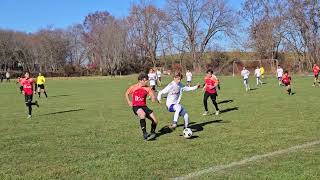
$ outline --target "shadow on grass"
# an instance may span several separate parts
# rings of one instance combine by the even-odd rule
[[[173,132],[173,130],[168,127],[170,126],[167,125],[163,127],[158,131],[157,136],[158,137],[159,137],[163,135]],[[184,124],[179,124],[178,123],[177,128],[180,127],[184,126]],[[190,122],[189,125],[194,124],[196,123],[194,122]]]
[[[238,110],[240,108],[236,107],[232,107],[234,108],[229,108],[221,110],[220,109],[220,113],[226,113],[232,111]]]
[[[85,110],[86,109],[75,109],[71,110],[59,111],[50,113],[39,115],[40,116],[44,116],[51,115],[60,114],[74,112]]]
[[[60,95],[48,96],[51,97],[61,97],[72,96],[69,94],[62,94],[64,95]]]
[[[229,103],[233,102],[235,100],[228,99],[230,100],[225,100],[218,102],[218,104]]]
[[[194,124],[188,127],[191,129],[192,129],[193,132],[196,132],[203,131],[204,128],[203,127],[209,124],[216,123],[229,123],[229,122],[221,120],[221,119],[217,120],[214,120],[201,123]]]
[[[250,88],[250,91],[254,91],[258,89],[259,88]]]

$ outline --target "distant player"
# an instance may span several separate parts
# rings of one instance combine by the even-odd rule
[[[318,66],[315,64],[314,63],[313,69],[314,79],[313,86],[317,85],[316,84],[317,82],[320,87],[320,83],[318,78],[320,69],[319,66]]]
[[[192,74],[190,70],[187,70],[186,74],[186,78],[187,84],[186,85],[190,87],[191,86],[192,78]]]
[[[249,91],[250,90],[249,81],[249,77],[250,73],[244,66],[243,69],[241,72],[241,76],[243,77],[243,81],[246,91]]]
[[[37,101],[33,102],[32,103],[33,97],[33,87],[34,81],[30,76],[28,72],[25,73],[25,77],[22,81],[23,89],[23,93],[25,97],[25,103],[28,108],[28,115],[27,117],[28,119],[31,118],[32,114],[32,106],[35,105],[38,107],[40,107],[39,106]]]
[[[128,105],[133,108],[132,109],[135,115],[137,115],[140,119],[140,123],[141,129],[143,133],[143,138],[146,140],[154,139],[156,136],[155,132],[157,125],[157,120],[152,110],[147,107],[146,103],[146,99],[148,95],[152,97],[152,101],[155,102],[156,98],[154,92],[151,88],[146,85],[148,80],[148,76],[144,73],[139,75],[137,84],[133,85],[126,91],[125,95]],[[147,132],[146,127],[146,123],[145,119],[147,118],[152,121],[151,128],[151,132],[150,136]],[[130,97],[131,95],[131,101],[130,99],[129,95]]]
[[[153,69],[151,68],[149,71],[148,77],[149,79],[148,78],[150,86],[152,89],[152,90],[156,91],[156,87],[157,75]]]
[[[288,96],[289,95],[293,94],[291,92],[291,78],[288,73],[288,71],[285,71],[283,77],[282,78],[282,82],[284,85],[285,87],[286,85],[286,91],[288,92]]]
[[[219,115],[219,110],[218,105],[216,101],[217,94],[217,90],[216,87],[218,86],[218,82],[216,78],[213,74],[213,71],[211,70],[207,70],[207,73],[204,79],[204,85],[203,90],[204,92],[203,103],[205,110],[203,114],[204,115],[208,115],[208,108],[207,101],[209,97],[211,98],[212,102],[215,107],[216,112],[214,113],[217,115]]]
[[[47,99],[47,96],[48,98],[45,88],[45,84],[44,86],[45,82],[45,77],[40,73],[39,72],[37,79],[36,78],[37,89],[38,95],[40,99],[41,93],[44,93]]]
[[[183,117],[184,119],[184,128],[188,128],[189,120],[189,115],[180,103],[183,91],[189,91],[196,90],[200,85],[195,86],[191,87],[184,86],[181,82],[183,75],[180,73],[176,73],[174,76],[173,81],[167,85],[164,89],[159,92],[157,98],[160,103],[162,94],[167,94],[166,105],[169,112],[174,112],[174,115],[172,125],[169,126],[170,129],[175,129],[177,126],[177,124],[179,116]]]
[[[263,84],[261,80],[261,75],[259,67],[256,67],[255,71],[255,75],[254,73],[256,80],[256,84],[258,87],[259,83],[261,86]]]
[[[160,70],[161,69],[157,69],[156,73],[157,75],[157,86],[161,86],[161,78],[162,74]]]
[[[264,76],[265,70],[263,66],[261,66],[260,69],[260,73],[262,78],[264,78]]]
[[[0,78],[1,84],[3,82],[4,78],[4,73],[2,71],[0,74]]]
[[[278,65],[277,70],[277,79],[278,77],[279,86],[283,85],[282,84],[282,82],[283,70],[280,65]]]
[[[7,70],[6,75],[6,82],[10,82],[10,74]]]

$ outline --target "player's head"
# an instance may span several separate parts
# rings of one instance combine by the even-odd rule
[[[257,66],[256,69],[259,69],[259,66]]]
[[[40,71],[38,74],[40,77],[42,75]]]
[[[148,80],[148,78],[147,74],[143,73],[141,73],[140,75],[139,73],[138,80],[140,84],[141,82],[141,85],[146,85],[146,84]]]
[[[30,73],[29,72],[25,72],[24,76],[26,77],[24,78],[29,78],[30,77]]]
[[[213,74],[213,70],[209,69],[206,71],[207,75],[211,75],[210,76]]]
[[[174,74],[174,81],[179,82],[180,82],[183,77],[183,75],[179,72],[178,72]]]
[[[314,67],[318,65],[316,64],[313,65]]]
[[[188,70],[187,68],[187,72],[190,72],[189,68]]]
[[[281,68],[280,64],[279,66],[278,64],[278,68]]]
[[[288,74],[288,73],[287,69],[285,72],[284,70],[284,74]]]
[[[152,67],[151,69],[150,67],[149,73],[152,73],[153,71]]]
[[[247,67],[243,67],[243,70],[247,69],[245,68]]]

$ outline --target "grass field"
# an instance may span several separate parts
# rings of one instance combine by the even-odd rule
[[[119,78],[87,78],[68,80],[48,80],[47,86],[49,98],[37,98],[41,108],[34,108],[32,119],[26,119],[27,115],[23,96],[18,93],[18,87],[14,82],[0,84],[0,179],[50,179],[54,178],[65,179],[168,179],[182,176],[220,165],[225,165],[258,155],[265,154],[303,144],[320,140],[319,95],[320,87],[312,87],[312,77],[294,77],[293,90],[296,94],[289,96],[285,94],[284,88],[277,85],[277,81],[273,78],[265,79],[266,84],[246,94],[240,78],[221,77],[222,87],[218,97],[219,105],[222,112],[219,116],[202,116],[203,111],[202,100],[203,93],[201,90],[183,93],[182,104],[190,114],[190,125],[194,132],[194,138],[185,140],[182,136],[182,126],[170,133],[159,132],[156,141],[143,141],[138,121],[126,103],[124,93],[127,87],[136,82],[136,76],[128,76]],[[302,148],[295,151],[279,154],[218,171],[205,173],[192,179],[320,179],[320,144],[310,147]],[[170,123],[173,115],[166,110],[165,103],[160,104],[148,102],[150,108],[154,110],[159,121],[157,131]],[[202,77],[196,75],[194,82],[201,82]],[[171,77],[164,77],[164,85],[170,81]],[[210,101],[209,106],[213,113],[213,107]],[[250,85],[255,88],[253,78]],[[146,125],[150,130],[150,121]],[[183,122],[180,118],[179,125]]]

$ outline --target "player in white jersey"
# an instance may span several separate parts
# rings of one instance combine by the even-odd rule
[[[157,69],[156,73],[157,75],[157,86],[161,86],[161,74],[162,74],[160,70],[161,69]]]
[[[260,69],[259,67],[256,67],[255,72],[255,74],[254,74],[256,78],[256,81],[257,87],[260,83],[262,85],[263,84],[261,80],[261,76]]]
[[[184,86],[181,82],[182,77],[184,76],[180,73],[176,73],[172,82],[167,85],[164,89],[159,92],[157,98],[160,103],[162,94],[168,94],[167,96],[166,105],[169,112],[174,112],[174,114],[173,121],[171,126],[169,126],[170,129],[174,129],[177,127],[177,123],[179,116],[183,117],[184,119],[184,128],[188,128],[189,118],[188,114],[185,110],[180,104],[180,101],[182,96],[182,92],[185,91],[191,91],[195,90],[200,87],[200,84],[196,84],[198,85],[192,87],[188,87]]]
[[[186,75],[187,82],[187,86],[191,87],[189,86],[191,86],[192,78],[192,74],[190,70],[187,70]]]
[[[249,83],[249,77],[250,73],[244,66],[243,69],[241,72],[241,76],[243,76],[243,82],[245,86],[247,92],[248,91],[250,90]]]
[[[280,65],[278,65],[277,72],[277,76],[279,84],[280,87],[282,84],[282,82],[283,70]]]
[[[156,91],[155,86],[156,88],[157,75],[153,69],[150,69],[149,71],[148,78],[150,86],[154,91]]]

